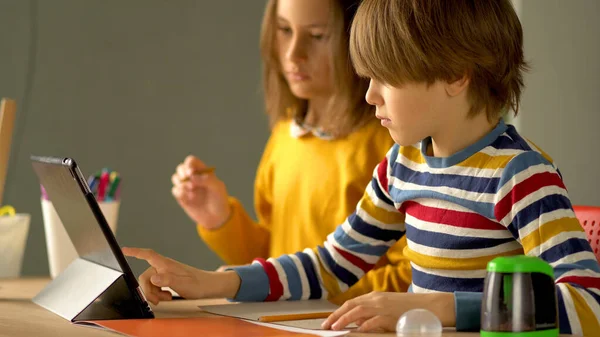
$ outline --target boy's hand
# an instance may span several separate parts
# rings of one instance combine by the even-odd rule
[[[131,248],[122,248],[125,255],[145,260],[151,265],[139,278],[140,285],[148,301],[155,305],[162,301],[168,301],[172,299],[171,292],[160,289],[163,287],[169,287],[186,299],[193,299],[221,297],[233,298],[237,294],[240,284],[239,276],[234,271],[220,272],[207,272],[184,264],[163,256],[149,249]]]
[[[188,156],[183,163],[179,164],[172,178],[173,187],[172,194],[190,218],[196,223],[208,229],[214,229],[226,222],[230,215],[231,210],[228,200],[228,194],[224,183],[212,172],[206,173],[201,173],[208,168],[204,163],[194,156]]]
[[[348,301],[332,314],[328,318],[321,327],[325,329],[341,330],[351,323],[355,323],[359,326],[358,332],[367,332],[375,330],[395,331],[397,322],[401,315],[410,310],[419,308],[428,310],[435,314],[440,320],[443,326],[455,326],[454,294],[448,293],[420,294],[406,293],[393,293],[373,292]]]

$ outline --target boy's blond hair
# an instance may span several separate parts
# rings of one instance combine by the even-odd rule
[[[364,97],[368,88],[368,81],[355,73],[349,58],[349,34],[351,22],[358,7],[359,0],[329,0],[331,4],[332,25],[331,38],[334,86],[336,91],[328,109],[319,116],[319,126],[324,127],[325,131],[335,136],[345,136],[367,121],[374,118],[374,109],[366,103]],[[271,126],[281,120],[292,118],[302,123],[307,111],[307,101],[294,96],[289,87],[282,72],[276,41],[277,17],[277,0],[269,0],[266,6],[262,24],[261,39],[260,45],[263,64],[263,86],[266,110]]]
[[[523,35],[519,20],[509,0],[364,0],[357,12],[351,31],[350,52],[353,63],[358,73],[396,87],[409,82],[425,82],[431,84],[437,80],[454,81],[466,75],[470,78],[468,95],[471,105],[469,116],[474,116],[484,110],[490,121],[498,120],[509,107],[517,114],[523,85],[523,73],[527,68],[523,53]]]

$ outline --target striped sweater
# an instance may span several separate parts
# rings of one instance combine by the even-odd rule
[[[242,281],[236,300],[266,301],[326,298],[344,291],[359,280],[396,241],[406,234],[407,242],[404,254],[411,262],[413,279],[410,291],[417,293],[436,292],[453,292],[456,300],[456,323],[459,330],[479,329],[480,306],[487,263],[495,257],[522,254],[538,257],[553,265],[559,309],[560,332],[590,336],[600,330],[600,269],[582,228],[575,216],[560,174],[549,157],[531,142],[521,137],[513,127],[501,121],[494,130],[476,143],[450,157],[440,158],[427,155],[432,140],[427,139],[415,146],[393,146],[386,157],[376,168],[372,180],[353,214],[329,236],[323,246],[274,259],[257,259],[251,265],[235,269]]]

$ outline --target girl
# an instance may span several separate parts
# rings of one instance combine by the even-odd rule
[[[374,110],[363,100],[369,83],[354,73],[348,55],[349,28],[360,0],[269,0],[262,23],[261,44],[265,101],[272,131],[258,168],[255,183],[255,206],[258,222],[251,219],[238,200],[229,196],[224,183],[206,169],[204,162],[191,156],[178,166],[172,178],[173,185],[172,193],[183,209],[196,224],[199,235],[227,264],[247,264],[257,257],[280,256],[319,244],[353,211],[372,175],[372,170],[394,142],[387,132],[374,117]],[[405,291],[410,281],[410,266],[402,254],[405,239],[387,253],[364,279],[342,294],[330,299],[336,303],[373,291]],[[289,262],[297,264],[308,263],[292,256]]]

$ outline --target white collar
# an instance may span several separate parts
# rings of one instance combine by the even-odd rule
[[[298,123],[296,120],[292,120],[292,122],[290,126],[290,130],[291,136],[295,138],[299,138],[309,134],[310,132],[314,136],[326,140],[333,140],[335,137],[327,133],[320,128],[317,128]]]

